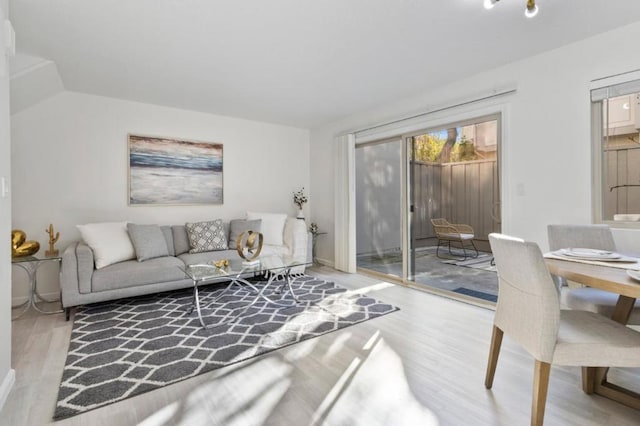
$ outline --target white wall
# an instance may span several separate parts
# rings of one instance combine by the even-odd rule
[[[80,238],[75,225],[101,221],[127,221],[141,223],[173,224],[216,218],[230,219],[244,217],[246,210],[297,213],[292,201],[292,192],[302,187],[309,188],[309,134],[308,130],[169,108],[71,92],[63,92],[11,117],[13,196],[13,227],[24,230],[28,238],[40,241],[42,253],[47,248],[48,236],[44,230],[51,222],[62,236],[56,246],[63,250],[70,242]],[[224,160],[224,205],[128,207],[127,133],[163,136],[222,143]],[[43,267],[39,285],[42,294],[58,293],[57,266]],[[26,295],[26,286],[22,279],[25,274],[14,276],[13,297],[15,302]]]
[[[1,409],[14,381],[14,372],[11,368],[11,283],[10,243],[0,244],[0,407]],[[4,53],[5,39],[4,26],[0,34],[0,179],[4,178],[7,184],[10,184],[11,171],[10,158],[11,149],[10,140],[9,87],[8,66]],[[0,187],[0,235],[8,239],[11,228],[11,192],[3,198]],[[4,20],[8,15],[8,4],[7,0],[0,0],[0,24],[4,24]]]
[[[544,250],[547,246],[546,225],[552,223],[590,223],[592,218],[591,192],[590,111],[590,82],[595,79],[640,69],[640,57],[637,53],[640,26],[640,22],[466,79],[432,92],[424,93],[312,130],[311,135],[311,156],[314,160],[311,173],[311,190],[314,196],[313,220],[331,233],[318,243],[317,254],[321,260],[333,262],[333,175],[332,141],[336,135],[410,115],[513,85],[517,87],[517,92],[505,99],[505,131],[503,143],[503,195],[502,228],[504,232],[539,242]]]

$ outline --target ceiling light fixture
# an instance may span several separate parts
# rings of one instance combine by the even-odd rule
[[[525,11],[525,15],[527,18],[531,18],[535,17],[538,13],[539,9],[537,5],[535,0],[527,0]],[[493,8],[499,0],[484,0],[484,8],[488,10]]]
[[[525,11],[525,15],[527,18],[531,18],[535,17],[538,13],[539,10],[537,5],[536,4],[535,0],[527,0],[527,3]]]
[[[492,9],[499,0],[484,0],[484,6],[486,10]]]

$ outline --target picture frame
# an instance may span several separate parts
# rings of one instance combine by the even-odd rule
[[[210,205],[223,204],[223,144],[214,142],[206,142],[175,138],[128,134],[128,205],[133,206],[166,205]]]

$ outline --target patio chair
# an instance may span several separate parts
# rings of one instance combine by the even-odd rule
[[[616,251],[615,242],[610,227],[606,225],[547,225],[550,250],[554,251],[564,248],[585,248]],[[611,318],[619,296],[614,293],[589,287],[571,288],[566,287],[562,292],[563,299],[567,307],[571,309],[591,311]],[[640,325],[640,300],[638,299],[626,324]],[[563,280],[557,280],[561,288],[566,284]]]
[[[496,262],[499,281],[499,295],[495,314],[485,381],[486,389],[492,389],[503,334],[507,334],[522,346],[535,360],[531,417],[531,425],[542,425],[544,415],[551,364],[567,366],[620,367],[640,367],[640,334],[632,329],[594,312],[560,309],[557,291],[537,244],[499,234],[491,233],[489,239]]]
[[[451,248],[451,244],[457,245],[462,249],[464,256],[462,260],[466,260],[468,258],[474,258],[478,257],[478,251],[473,241],[474,237],[475,237],[473,228],[471,226],[464,224],[451,224],[445,219],[441,218],[431,219],[431,220],[438,243],[436,254],[438,258],[445,259],[439,255],[439,250],[442,245],[447,245],[449,254],[452,258],[457,256],[452,253]],[[473,248],[475,255],[467,255],[467,249]]]

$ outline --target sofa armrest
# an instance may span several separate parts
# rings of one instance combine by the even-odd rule
[[[82,242],[77,242],[68,246],[63,253],[61,266],[60,281],[62,297],[62,303],[64,307],[74,306],[74,295],[81,294],[91,293],[91,281],[94,268],[94,258],[92,250],[87,245]]]
[[[303,263],[307,261],[308,234],[306,224],[304,220],[289,217],[286,221],[284,231],[284,243],[289,248],[291,257],[297,262]],[[301,267],[293,268],[292,273],[304,273],[304,266]]]

